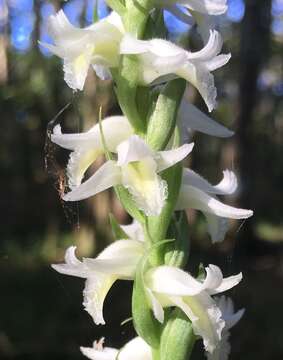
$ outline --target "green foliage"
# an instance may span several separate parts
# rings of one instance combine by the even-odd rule
[[[132,300],[132,310],[133,318],[135,329],[139,336],[141,336],[148,344],[154,348],[159,348],[161,329],[161,325],[154,317],[153,313],[149,304],[148,296],[145,285],[144,280],[144,273],[147,267],[147,254],[144,260],[143,258],[137,268],[133,291]]]
[[[170,314],[162,333],[160,345],[160,360],[178,360],[189,359],[196,339],[195,335],[194,335],[191,323],[187,316],[179,309],[175,309]]]
[[[151,148],[155,150],[164,150],[173,134],[176,124],[176,120],[179,107],[182,98],[185,90],[186,84],[185,80],[181,79],[177,79],[167,83],[162,90],[155,103],[148,121],[147,135],[146,139]]]

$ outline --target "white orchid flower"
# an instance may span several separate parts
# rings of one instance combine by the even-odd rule
[[[136,337],[127,343],[120,351],[114,348],[104,347],[102,342],[97,342],[95,341],[92,348],[82,347],[80,349],[83,354],[87,357],[92,360],[148,360],[152,360],[152,356],[151,349],[147,343],[140,337]]]
[[[226,195],[234,193],[238,186],[236,175],[231,171],[227,170],[223,171],[223,178],[221,182],[214,186],[199,175],[191,170],[187,168],[183,170],[183,176],[182,183],[176,207],[176,210],[182,210],[190,208],[202,211],[206,218],[209,233],[214,243],[223,240],[228,229],[228,219],[245,219],[250,217],[253,215],[253,211],[234,207],[226,205],[219,201],[216,197],[216,195]]]
[[[179,307],[188,317],[192,323],[194,334],[202,337],[205,349],[208,353],[213,353],[221,340],[222,332],[225,326],[225,320],[222,315],[221,309],[217,305],[211,295],[223,292],[230,289],[239,283],[243,277],[241,273],[236,275],[224,278],[220,269],[214,265],[210,265],[205,268],[206,272],[206,276],[204,280],[197,280],[189,274],[178,268],[163,265],[149,270],[145,275],[145,280],[146,288],[153,312],[156,319],[163,323],[164,319],[164,307],[175,306]]]
[[[214,83],[214,78],[211,72],[225,65],[230,60],[230,54],[223,55],[219,55],[222,47],[222,40],[221,36],[216,30],[210,31],[210,36],[208,41],[204,48],[196,52],[190,52],[168,41],[160,39],[146,40],[145,41],[136,39],[127,33],[121,42],[120,51],[123,54],[133,54],[137,55],[141,65],[139,82],[142,84],[149,84],[165,78],[170,78],[171,75],[182,77],[195,86],[203,98],[210,112],[215,108],[217,92]]]
[[[143,255],[144,251],[144,243],[131,239],[129,240],[119,240],[104,249],[95,259],[85,258],[82,261],[78,260],[75,254],[76,247],[73,246],[68,248],[65,255],[65,263],[52,265],[53,269],[63,274],[80,277],[86,279],[85,288],[83,293],[84,297],[83,304],[86,310],[92,317],[96,324],[105,324],[103,316],[103,304],[106,296],[109,290],[115,281],[119,279],[130,280],[134,279],[137,264]]]
[[[210,353],[206,353],[207,360],[228,360],[231,348],[229,341],[230,333],[230,329],[234,326],[239,322],[243,315],[245,310],[243,309],[234,312],[234,306],[232,300],[228,297],[223,296],[219,297],[216,297],[215,300],[222,313],[222,316],[225,321],[225,326],[222,331],[222,335],[221,340],[212,354]]]
[[[41,43],[44,47],[48,48],[51,52],[64,60],[64,78],[69,87],[75,90],[82,90],[85,82],[89,67],[92,65],[98,76],[103,79],[109,78],[110,74],[109,69],[118,66],[119,58],[119,50],[120,42],[124,32],[123,25],[121,19],[117,13],[113,12],[107,17],[88,27],[82,29],[74,27],[69,21],[61,9],[56,15],[50,16],[48,26],[49,32],[54,41],[54,45],[45,43]]]
[[[149,147],[138,135],[133,135],[117,146],[117,161],[110,160],[105,163],[86,181],[62,197],[66,201],[75,201],[84,199],[94,195],[113,186],[122,185],[129,191],[138,207],[147,215],[159,215],[164,205],[167,195],[167,183],[160,177],[159,173],[184,159],[192,150],[194,144],[186,144],[178,148],[166,151],[153,152]]]
[[[178,122],[181,129],[181,134],[189,133],[192,130],[198,131],[208,135],[225,138],[230,137],[235,133],[222,125],[218,123],[212,119],[188,101],[183,96],[180,106],[178,114]]]
[[[89,167],[100,155],[104,154],[104,150],[101,138],[99,124],[95,124],[89,131],[81,133],[62,134],[60,125],[56,125],[51,136],[51,141],[64,148],[72,151],[70,155],[67,167],[68,186],[72,189],[74,189],[80,185],[86,171]],[[133,134],[133,129],[125,116],[112,116],[106,118],[101,122],[104,136],[110,152],[115,152],[117,147],[120,143],[128,138]]]

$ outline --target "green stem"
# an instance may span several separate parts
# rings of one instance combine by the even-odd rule
[[[106,0],[107,5],[110,7],[121,16],[123,16],[126,10],[125,6],[122,4],[120,0]]]

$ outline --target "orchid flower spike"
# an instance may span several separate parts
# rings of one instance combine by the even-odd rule
[[[184,159],[192,150],[194,144],[185,144],[178,148],[166,151],[162,151],[154,152],[138,135],[133,135],[117,146],[117,161],[110,160],[105,163],[86,181],[63,196],[63,200],[68,201],[75,201],[84,199],[94,195],[113,186],[122,185],[129,191],[139,209],[143,211],[146,215],[159,215],[164,205],[167,195],[167,183],[160,177],[159,173]]]
[[[63,274],[85,278],[86,280],[85,288],[83,292],[84,299],[83,304],[85,309],[92,317],[96,324],[105,324],[103,313],[103,305],[107,294],[114,282],[119,279],[130,280],[134,278],[137,265],[144,253],[144,243],[133,239],[121,240],[115,242],[103,250],[95,259],[85,258],[82,261],[78,260],[75,254],[76,247],[73,246],[68,248],[65,255],[65,263],[52,265],[53,269]]]
[[[54,45],[45,43],[40,43],[45,47],[64,60],[64,78],[69,87],[75,90],[82,90],[84,86],[85,81],[90,65],[92,66],[98,76],[102,79],[106,79],[110,77],[109,69],[118,66],[119,58],[119,50],[120,42],[124,32],[124,28],[121,20],[118,14],[113,12],[107,17],[88,27],[82,29],[74,27],[69,21],[62,10],[55,15],[50,16],[48,24],[49,32],[54,41]]]
[[[163,81],[164,79],[172,77],[172,75],[183,78],[195,86],[203,98],[210,112],[215,108],[217,92],[214,82],[214,78],[211,72],[225,65],[230,60],[230,54],[224,55],[219,55],[222,47],[222,37],[216,30],[210,31],[210,36],[208,41],[204,48],[196,52],[190,52],[168,41],[160,39],[146,40],[145,41],[136,39],[127,33],[121,42],[120,50],[121,54],[136,54],[140,63],[140,83],[145,85],[154,82]]]
[[[68,185],[70,189],[74,189],[80,185],[85,173],[89,167],[100,155],[104,154],[104,150],[101,138],[99,124],[95,124],[89,131],[81,133],[63,134],[62,133],[60,125],[56,125],[51,136],[51,141],[64,148],[72,151],[67,166],[67,171]],[[112,116],[104,119],[101,123],[105,140],[107,143],[109,151],[115,152],[117,147],[120,143],[128,138],[133,134],[133,130],[125,116]]]
[[[127,343],[120,351],[114,348],[107,347],[103,347],[103,340],[98,342],[95,341],[92,348],[84,347],[80,348],[81,352],[88,358],[92,360],[134,360],[132,359],[139,360],[152,360],[152,356],[151,349],[147,343],[140,337],[136,337]]]
[[[225,322],[225,326],[222,331],[222,337],[216,348],[213,353],[206,353],[207,360],[228,360],[231,348],[229,341],[230,333],[230,329],[238,323],[242,317],[245,311],[244,309],[239,310],[236,312],[234,312],[234,307],[232,299],[228,297],[223,296],[217,297],[215,299],[217,305],[220,309],[222,313],[222,316]]]
[[[176,207],[176,210],[182,210],[190,208],[202,211],[206,218],[209,233],[213,242],[218,242],[223,240],[228,229],[228,219],[245,219],[250,217],[254,214],[252,210],[241,209],[232,207],[224,204],[217,199],[215,195],[226,195],[234,193],[238,186],[236,175],[231,171],[227,170],[223,171],[223,178],[221,182],[214,186],[199,175],[191,170],[187,168],[183,170],[183,177],[179,196]]]
[[[183,135],[192,131],[198,131],[208,135],[224,138],[233,136],[234,132],[228,129],[222,125],[213,120],[208,116],[188,101],[184,96],[181,102],[178,114],[178,123],[181,129],[181,134]]]
[[[242,273],[224,278],[220,269],[214,265],[210,265],[205,268],[206,272],[206,277],[202,280],[196,279],[189,274],[178,268],[164,265],[149,270],[145,275],[145,285],[149,301],[156,319],[163,323],[164,319],[164,307],[175,306],[179,307],[188,317],[192,323],[193,328],[195,335],[202,337],[205,350],[209,353],[213,353],[222,339],[222,333],[225,326],[225,320],[220,308],[211,296],[218,293],[221,293],[234,287],[242,280]]]

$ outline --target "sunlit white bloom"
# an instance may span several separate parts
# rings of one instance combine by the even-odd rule
[[[74,189],[80,185],[86,171],[89,167],[98,157],[104,153],[103,145],[101,139],[99,124],[95,124],[89,131],[81,133],[62,134],[60,125],[56,125],[51,136],[51,141],[64,148],[72,151],[69,158],[67,169],[68,184],[69,188]],[[115,152],[118,145],[133,134],[133,130],[127,119],[123,116],[113,116],[105,118],[102,122],[101,121],[104,137],[110,152]]]
[[[218,137],[222,137],[224,138],[232,136],[234,133],[222,125],[213,120],[208,116],[188,101],[184,97],[181,103],[178,114],[178,121],[181,128],[181,134],[184,135],[184,133],[189,132],[192,130],[198,131],[206,134]]]
[[[228,219],[245,219],[250,217],[253,215],[253,211],[244,209],[236,208],[226,205],[219,201],[216,197],[216,195],[226,195],[234,193],[238,185],[236,176],[232,171],[226,170],[223,173],[223,178],[221,182],[214,186],[212,185],[198,174],[189,169],[184,169],[182,183],[176,207],[176,210],[182,210],[190,208],[202,211],[206,218],[209,233],[214,243],[223,240],[228,229]]]
[[[144,243],[131,239],[129,240],[120,240],[115,242],[106,248],[95,258],[85,258],[81,261],[76,257],[75,252],[76,247],[69,247],[66,252],[65,257],[65,263],[61,264],[53,264],[52,267],[57,271],[63,274],[80,277],[86,279],[85,287],[83,292],[84,298],[83,304],[86,310],[92,317],[96,324],[105,324],[103,316],[103,303],[108,292],[115,281],[119,279],[130,280],[134,278],[136,267],[144,252]]]
[[[205,349],[207,352],[211,353],[215,350],[222,338],[222,332],[225,326],[225,321],[220,308],[211,296],[212,295],[223,292],[230,289],[239,283],[243,277],[241,273],[236,275],[224,278],[220,269],[214,265],[210,265],[205,268],[206,272],[206,277],[202,280],[196,279],[189,274],[178,268],[167,266],[162,266],[151,269],[145,275],[145,285],[148,293],[148,297],[152,307],[154,315],[161,323],[164,321],[164,307],[173,306],[179,307],[188,317],[192,323],[194,333],[202,337]]]
[[[212,354],[206,352],[207,360],[228,360],[229,355],[231,350],[231,347],[229,341],[230,333],[230,329],[238,323],[242,317],[244,313],[244,308],[234,313],[234,306],[232,300],[228,297],[223,296],[215,298],[215,300],[222,313],[222,317],[225,321],[225,327],[223,328],[221,340]]]
[[[117,161],[110,160],[105,163],[86,181],[62,197],[66,201],[75,201],[84,199],[94,195],[113,186],[122,185],[126,188],[132,196],[137,206],[147,215],[159,215],[164,205],[167,195],[167,183],[160,177],[159,173],[184,159],[192,150],[194,144],[186,144],[178,148],[166,151],[153,152],[149,147],[138,135],[133,135],[117,146]]]
[[[121,42],[120,50],[122,54],[136,54],[140,62],[140,78],[139,80],[141,84],[149,84],[155,81],[161,81],[173,75],[178,76],[185,79],[197,88],[206,103],[210,112],[215,108],[217,92],[214,83],[214,78],[211,72],[225,65],[230,60],[230,54],[223,55],[219,55],[222,47],[222,40],[221,35],[214,30],[210,32],[209,40],[204,48],[196,52],[190,52],[168,41],[160,39],[147,40],[145,41],[136,39],[127,33]]]
[[[82,90],[85,82],[89,67],[92,65],[98,76],[103,79],[110,77],[109,69],[117,66],[119,61],[119,45],[124,32],[122,22],[118,14],[113,12],[107,17],[99,21],[88,27],[81,29],[72,25],[67,18],[62,9],[55,15],[50,16],[48,24],[48,29],[50,34],[54,41],[54,45],[45,43],[41,43],[44,47],[48,48],[51,52],[64,60],[64,78],[69,87],[75,90]]]
[[[92,348],[82,347],[80,348],[82,353],[87,357],[92,360],[152,360],[152,356],[151,349],[147,343],[140,337],[137,337],[127,343],[120,351],[114,348],[103,347],[103,342],[97,342],[95,341]]]

